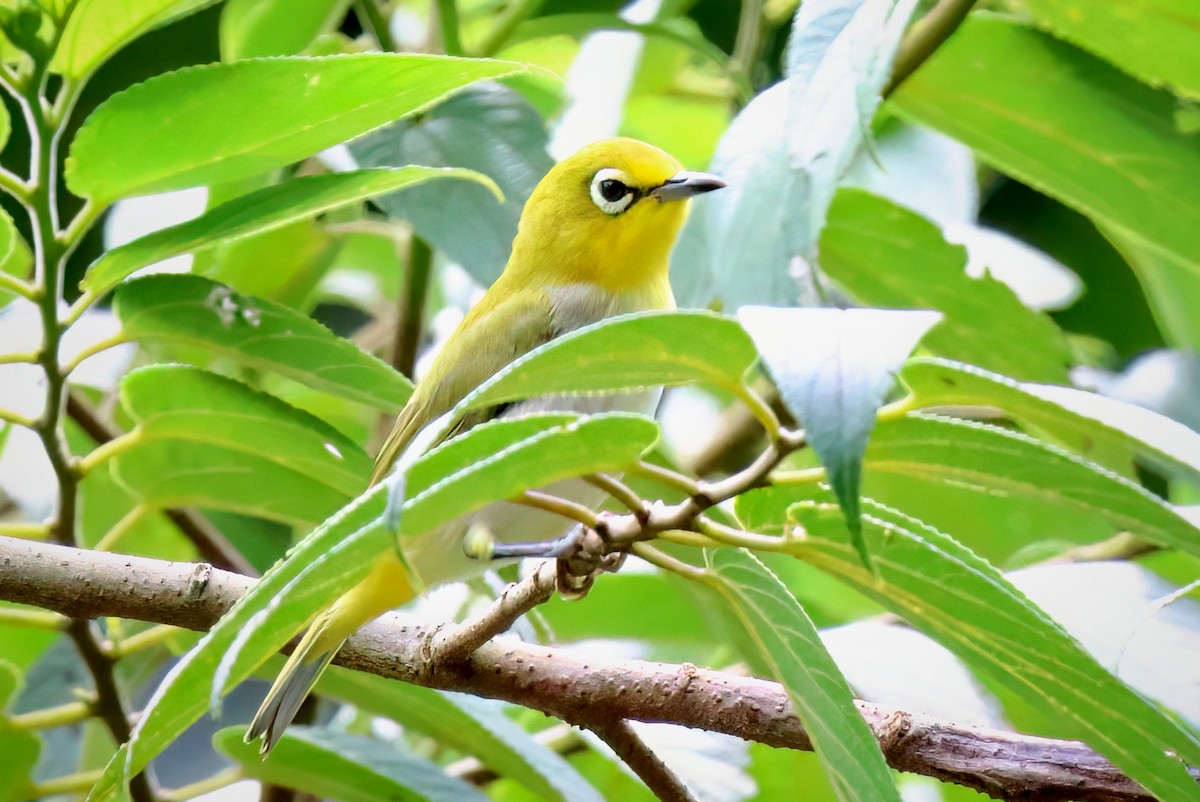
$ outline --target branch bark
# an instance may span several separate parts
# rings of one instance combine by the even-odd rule
[[[604,727],[615,719],[670,723],[733,735],[777,747],[812,750],[812,744],[780,684],[686,665],[616,660],[583,662],[556,649],[508,640],[487,642],[463,662],[427,664],[428,645],[437,629],[390,613],[353,636],[335,659],[340,665],[429,687],[464,692],[524,705],[585,728]],[[1000,798],[1050,802],[1058,800],[1150,801],[1151,796],[1083,743],[965,726],[862,702],[858,705],[893,768],[957,783]],[[250,578],[204,565],[88,551],[57,545],[0,537],[0,599],[37,605],[72,617],[113,616],[206,630],[254,583]]]

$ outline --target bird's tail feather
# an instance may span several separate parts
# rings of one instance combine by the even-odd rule
[[[250,725],[244,739],[248,744],[261,736],[260,754],[265,756],[278,742],[287,726],[291,723],[308,694],[341,646],[341,641],[329,645],[323,637],[330,618],[327,612],[318,617],[309,628],[271,687]]]

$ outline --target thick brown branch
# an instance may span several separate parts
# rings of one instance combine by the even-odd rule
[[[361,630],[338,655],[338,664],[431,687],[500,699],[530,707],[586,728],[618,718],[646,722],[665,722],[738,736],[773,746],[807,750],[812,746],[781,685],[685,665],[609,660],[584,662],[554,649],[507,640],[484,644],[466,661],[427,668],[424,656],[432,629],[389,614]],[[200,565],[85,551],[63,546],[0,537],[0,599],[33,604],[74,617],[107,615],[206,630],[253,584],[250,578]],[[1083,743],[968,727],[860,702],[860,708],[893,768],[952,781],[1001,798],[1032,800],[1150,800],[1149,795]]]

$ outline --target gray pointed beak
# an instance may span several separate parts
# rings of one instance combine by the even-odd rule
[[[682,200],[693,196],[722,188],[727,185],[716,176],[701,172],[682,171],[667,180],[661,185],[650,190],[648,194],[662,202]]]

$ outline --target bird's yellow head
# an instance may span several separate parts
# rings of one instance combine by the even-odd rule
[[[522,279],[545,284],[563,284],[587,281],[616,292],[634,288],[650,281],[665,281],[669,253],[688,214],[688,197],[725,186],[716,176],[683,171],[678,161],[661,149],[631,138],[613,138],[588,145],[550,170],[535,189],[524,207],[509,267],[525,274]]]

